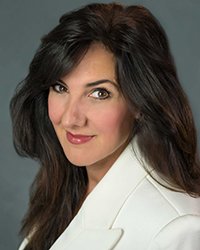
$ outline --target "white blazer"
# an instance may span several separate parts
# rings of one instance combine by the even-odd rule
[[[70,224],[55,242],[49,250],[154,250],[200,250],[200,198],[193,198],[186,194],[181,193],[168,190],[156,182],[149,176],[135,156],[130,143],[111,168],[95,188],[88,196],[77,214]],[[27,242],[26,238],[19,249],[22,250]]]

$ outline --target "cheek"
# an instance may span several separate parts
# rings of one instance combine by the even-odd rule
[[[112,134],[116,133],[120,134],[129,133],[131,128],[131,117],[126,108],[120,106],[114,108],[108,109],[103,112],[99,112],[98,119],[96,115],[96,126],[98,126],[99,130],[100,130],[106,134],[112,135]]]
[[[57,102],[55,98],[54,98],[50,95],[49,94],[48,103],[48,114],[50,119],[53,124],[59,124],[61,119],[62,114],[62,110],[61,105]]]

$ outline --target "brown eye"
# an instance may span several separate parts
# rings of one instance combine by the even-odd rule
[[[110,92],[105,89],[101,88],[97,88],[99,89],[95,89],[90,95],[92,97],[96,99],[102,100],[106,99],[110,97]]]
[[[58,82],[55,83],[57,84],[52,85],[52,89],[56,92],[61,94],[65,92],[67,92],[67,88],[60,83]]]

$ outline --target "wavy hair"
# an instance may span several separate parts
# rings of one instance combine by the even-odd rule
[[[23,221],[22,232],[24,236],[31,236],[25,250],[46,250],[50,247],[69,224],[79,209],[86,191],[88,180],[85,167],[80,168],[71,164],[66,157],[58,140],[48,115],[47,99],[50,86],[57,80],[69,73],[76,67],[93,42],[100,42],[116,57],[116,75],[121,90],[131,109],[136,107],[140,113],[140,117],[137,123],[136,135],[139,148],[146,161],[159,173],[184,192],[195,196],[200,196],[200,169],[197,154],[197,141],[192,113],[186,96],[179,82],[165,32],[154,16],[145,8],[141,6],[123,6],[119,4],[111,3],[109,4],[91,4],[62,16],[58,25],[49,33],[42,38],[41,43],[31,63],[27,77],[19,85],[10,105],[13,128],[13,135],[15,148],[20,155],[30,157],[39,161],[41,167],[31,188],[29,209]]]

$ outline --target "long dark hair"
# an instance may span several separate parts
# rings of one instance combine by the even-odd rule
[[[30,203],[29,209],[23,221],[22,232],[24,236],[31,235],[29,242],[25,249],[48,249],[69,224],[79,209],[86,191],[88,181],[85,167],[74,166],[70,163],[63,152],[48,116],[47,103],[49,87],[57,80],[71,71],[78,64],[93,42],[100,42],[116,56],[116,76],[122,92],[125,97],[131,109],[136,107],[140,113],[135,132],[139,148],[146,161],[159,173],[183,191],[191,195],[200,196],[200,169],[197,157],[197,141],[192,113],[185,94],[180,85],[166,36],[160,24],[148,10],[141,6],[126,6],[112,3],[110,4],[92,4],[75,11],[68,13],[61,17],[60,22],[51,32],[42,38],[41,44],[30,65],[29,73],[23,82],[19,85],[11,102],[11,113],[13,124],[14,145],[18,153],[23,156],[32,157],[40,162],[41,167],[31,188]]]

